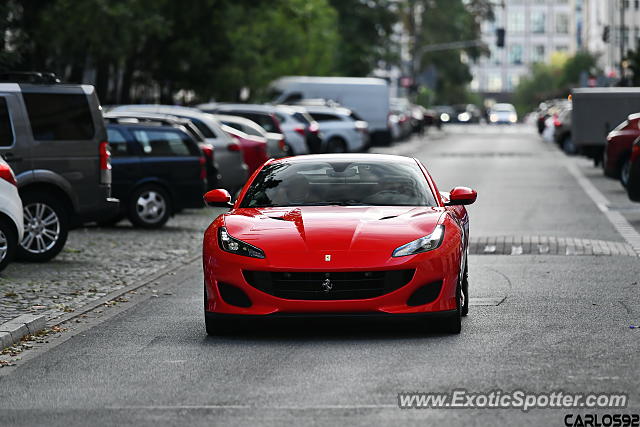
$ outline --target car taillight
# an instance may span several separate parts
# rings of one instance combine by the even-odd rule
[[[207,160],[205,156],[201,156],[199,159],[200,167],[201,167],[200,172],[200,179],[204,181],[207,177],[207,171],[206,166]]]
[[[317,134],[318,133],[320,129],[318,123],[314,122],[312,122],[309,126],[309,132],[315,134]]]
[[[553,119],[553,124],[555,127],[559,127],[562,126],[562,122],[559,120],[558,116],[554,114]]]
[[[640,144],[636,143],[632,146],[631,162],[635,163],[640,161]]]
[[[286,142],[284,138],[282,138],[278,143],[279,148],[284,151],[288,150],[287,149]]]
[[[14,174],[12,168],[5,164],[0,164],[0,179],[2,179],[14,185],[15,186],[17,186],[17,182]]]
[[[104,141],[99,144],[99,156],[100,176],[102,184],[111,184],[111,168],[112,170],[111,161],[111,154],[109,148],[109,142]]]
[[[234,138],[234,142],[228,144],[227,146],[228,150],[233,152],[237,152],[241,151],[241,147],[239,143]]]
[[[304,127],[295,127],[294,130],[297,133],[303,136],[305,136],[305,131]]]
[[[207,159],[213,159],[214,149],[212,145],[210,144],[201,144],[200,147],[201,150],[204,155]]]

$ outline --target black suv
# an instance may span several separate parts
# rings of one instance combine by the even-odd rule
[[[83,223],[96,221],[117,211],[118,200],[111,197],[111,167],[105,128],[100,105],[93,86],[59,84],[55,79],[33,73],[17,75],[0,75],[0,153],[15,171],[20,194],[24,207],[24,237],[18,250],[18,256],[24,260],[39,261],[49,260],[61,251],[67,239],[68,230]],[[31,83],[18,83],[14,81],[28,81]]]
[[[126,118],[116,125],[112,118],[107,124],[108,138],[112,155],[113,175],[113,194],[121,200],[121,211],[109,221],[114,223],[127,216],[134,225],[145,228],[161,228],[174,213],[186,208],[199,208],[204,206],[203,195],[206,190],[207,180],[206,160],[196,142],[183,126],[168,126],[156,122],[140,123],[126,123]]]

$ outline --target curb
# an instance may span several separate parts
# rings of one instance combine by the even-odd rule
[[[17,343],[26,335],[35,333],[49,326],[61,324],[75,318],[96,308],[131,291],[148,285],[164,276],[181,268],[191,264],[200,258],[199,254],[188,259],[180,265],[175,265],[151,274],[147,276],[135,283],[120,289],[113,291],[106,295],[96,300],[90,302],[77,309],[76,311],[58,316],[52,317],[45,315],[24,314],[10,320],[0,325],[0,351]]]
[[[45,316],[45,324],[50,326],[59,325],[87,313],[108,302],[118,298],[129,292],[133,291],[148,285],[171,273],[190,265],[201,258],[200,254],[187,258],[182,264],[172,266],[151,274],[147,276],[135,283],[111,292],[103,297],[92,301],[80,307],[73,312],[64,314],[54,317],[49,317]]]
[[[46,317],[42,315],[24,314],[0,325],[0,350],[18,343],[24,336],[35,333],[42,329],[46,326]]]

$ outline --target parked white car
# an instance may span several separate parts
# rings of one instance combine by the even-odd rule
[[[289,106],[280,106],[253,104],[229,104],[221,103],[219,104],[202,104],[197,107],[202,110],[210,113],[240,116],[252,120],[260,125],[268,132],[281,132],[284,136],[291,155],[309,154],[312,150],[309,149],[309,144],[313,144],[318,138],[318,129],[309,121],[313,120],[309,117],[305,117],[306,111],[300,112]]]
[[[0,156],[0,272],[6,267],[15,255],[18,244],[22,240],[24,231],[23,216],[23,208],[21,200],[18,193],[15,176],[9,165]],[[41,226],[38,223],[33,226]]]
[[[265,138],[267,141],[267,153],[270,158],[281,158],[289,155],[289,150],[283,134],[279,133],[268,132],[258,124],[251,120],[240,116],[228,115],[221,115],[215,114],[215,117],[224,125],[229,126],[250,135]]]
[[[307,106],[305,108],[311,117],[318,122],[322,136],[322,151],[330,153],[349,152],[356,152],[367,151],[369,144],[369,140],[368,123],[347,108],[337,108],[322,106]]]

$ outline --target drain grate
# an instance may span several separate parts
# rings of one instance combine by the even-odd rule
[[[489,236],[487,237],[471,237],[469,250],[470,254],[483,255],[563,255],[567,256],[588,255],[615,256],[638,256],[629,244],[622,242],[550,236]]]

